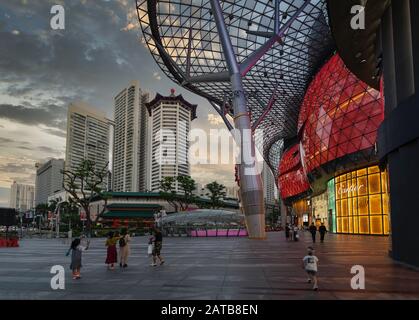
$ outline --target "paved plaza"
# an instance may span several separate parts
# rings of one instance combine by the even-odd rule
[[[268,233],[268,240],[251,240],[244,238],[165,238],[162,253],[166,260],[166,265],[152,268],[146,253],[147,245],[147,237],[135,237],[132,242],[132,252],[128,269],[111,271],[107,270],[104,263],[106,252],[103,239],[93,239],[89,251],[85,252],[83,258],[82,279],[73,281],[69,270],[70,258],[65,256],[68,246],[63,240],[47,239],[32,239],[22,240],[20,248],[0,248],[0,299],[269,299],[419,299],[419,272],[396,264],[387,255],[389,238],[385,237],[328,235],[325,244],[315,244],[316,254],[320,258],[319,269],[319,281],[320,291],[313,292],[301,267],[301,260],[310,241],[309,233],[303,234],[301,242],[285,242],[283,232]],[[65,266],[66,274],[65,290],[51,290],[50,285],[50,267],[57,264]],[[362,291],[351,290],[350,281],[353,275],[349,272],[353,265],[361,265],[365,267],[366,277],[366,290]]]

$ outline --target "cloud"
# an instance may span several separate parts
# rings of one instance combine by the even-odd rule
[[[0,118],[3,118],[19,122],[24,124],[35,125],[43,124],[47,126],[54,127],[61,127],[65,124],[66,114],[66,110],[62,107],[51,105],[44,108],[34,108],[26,107],[22,105],[0,104]]]
[[[50,128],[42,128],[41,130],[46,133],[50,133],[49,134],[58,136],[64,138],[66,138],[66,130],[62,129]]]
[[[0,146],[4,146],[6,144],[14,142],[14,140],[6,138],[0,137]]]
[[[211,182],[216,181],[223,184],[228,187],[235,186],[236,184],[234,181],[235,176],[234,165],[206,165],[200,164],[202,165],[198,165],[192,166],[191,170],[191,174],[194,179],[197,183],[206,184]]]
[[[139,28],[134,0],[92,1],[60,1],[66,8],[66,29],[54,31],[49,27],[50,7],[58,1],[26,1],[24,5],[22,1],[0,1],[0,12],[11,19],[0,19],[0,136],[7,140],[0,141],[2,149],[0,155],[0,186],[8,185],[13,178],[28,181],[34,178],[34,171],[27,168],[20,173],[3,171],[8,169],[8,164],[22,161],[30,166],[36,161],[46,157],[62,155],[65,147],[66,125],[66,110],[69,103],[75,100],[83,100],[105,111],[109,116],[113,115],[113,106],[114,96],[133,79],[139,79],[143,90],[150,91],[150,97],[154,96],[154,92],[167,93],[172,86],[189,101],[198,104],[198,119],[194,120],[192,126],[208,127],[207,113],[210,107],[205,100],[176,86],[159,68],[145,44]],[[199,170],[193,170],[205,183],[214,180],[212,174],[216,174],[221,180],[223,171],[227,180],[232,178],[229,170],[222,170],[217,166],[209,166],[202,170],[207,175],[201,176]],[[19,35],[13,34],[13,30],[19,31]]]
[[[154,72],[153,75],[153,76],[155,79],[160,81],[161,79],[161,77],[158,72]]]

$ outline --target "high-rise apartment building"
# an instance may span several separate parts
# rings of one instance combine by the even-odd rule
[[[149,144],[151,152],[149,162],[151,170],[149,170],[149,191],[160,191],[160,181],[165,177],[174,177],[182,175],[190,175],[190,167],[188,159],[189,145],[188,137],[192,120],[196,118],[196,106],[188,102],[181,95],[175,96],[173,88],[170,96],[163,96],[157,93],[153,100],[146,104],[151,119],[149,129]],[[181,192],[177,181],[175,187],[176,192]]]
[[[263,189],[264,199],[266,204],[274,204],[275,202],[275,179],[268,165],[264,161],[263,166],[262,173]]]
[[[35,189],[33,185],[19,184],[14,181],[11,187],[10,196],[9,206],[19,211],[26,211],[31,209],[35,207],[35,199],[34,195]]]
[[[101,169],[105,167],[109,161],[109,142],[110,122],[106,117],[105,113],[98,110],[82,102],[72,103],[68,107],[67,130],[65,168],[73,170],[77,168],[83,160],[90,160],[95,162],[97,168]],[[106,188],[107,182],[105,178],[103,188]]]
[[[112,172],[113,186],[113,191],[124,192],[132,192],[145,191],[147,187],[147,158],[148,152],[147,148],[148,138],[148,118],[147,109],[145,105],[149,98],[148,93],[143,93],[139,85],[139,81],[132,81],[129,85],[120,92],[114,99],[114,128],[113,151],[113,168]]]
[[[63,179],[63,175],[60,171],[64,169],[64,159],[51,159],[46,162],[42,164],[40,163],[36,163],[35,166],[37,168],[36,172],[35,191],[35,205],[43,203],[48,203],[48,197],[61,190],[62,190]]]

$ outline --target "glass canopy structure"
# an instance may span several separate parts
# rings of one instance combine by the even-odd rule
[[[317,0],[233,1],[210,0],[206,1],[143,1],[137,0],[137,11],[145,40],[154,58],[164,72],[178,84],[206,98],[223,119],[228,129],[234,129],[227,115],[233,116],[234,127],[242,135],[239,143],[241,160],[238,167],[241,201],[250,238],[265,238],[265,214],[262,181],[254,162],[245,162],[255,156],[255,136],[261,137],[256,143],[273,172],[277,172],[276,162],[281,152],[282,144],[277,142],[293,138],[297,133],[297,121],[300,105],[307,86],[316,69],[320,67],[332,49],[332,40],[329,28],[325,1]],[[255,135],[249,139],[245,135],[256,130],[263,130],[261,135]]]
[[[265,159],[277,176],[278,162],[282,146],[281,140],[296,136],[299,107],[307,86],[313,75],[333,50],[333,43],[329,29],[326,2],[322,0],[288,0],[266,1],[243,0],[239,1],[219,1],[229,36],[239,65],[253,129],[263,129],[263,146],[258,145]],[[234,116],[232,108],[232,93],[228,68],[210,0],[137,0],[138,14],[145,40],[155,60],[166,75],[180,85],[209,100],[217,112]]]
[[[199,209],[194,211],[188,212],[181,212],[168,215],[162,219],[162,225],[212,225],[226,225],[230,224],[241,225],[243,224],[244,219],[243,215],[234,212],[223,210]]]

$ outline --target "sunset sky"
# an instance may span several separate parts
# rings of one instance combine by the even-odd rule
[[[225,128],[220,118],[205,100],[177,86],[160,71],[144,44],[136,13],[134,0],[51,0],[30,1],[26,0],[2,0],[0,6],[0,206],[7,206],[10,185],[15,181],[22,183],[35,184],[35,162],[41,162],[50,157],[65,158],[66,114],[68,104],[72,101],[82,100],[106,112],[109,118],[113,119],[113,97],[131,80],[138,79],[142,88],[150,93],[152,98],[156,92],[169,95],[170,88],[174,88],[192,103],[198,104],[198,119],[194,120],[192,128]],[[197,165],[192,167],[192,176],[198,183],[205,183],[216,180],[228,186],[234,186],[234,174],[233,165]],[[65,30],[51,30],[50,25],[50,9],[53,4],[63,4],[65,9]]]

